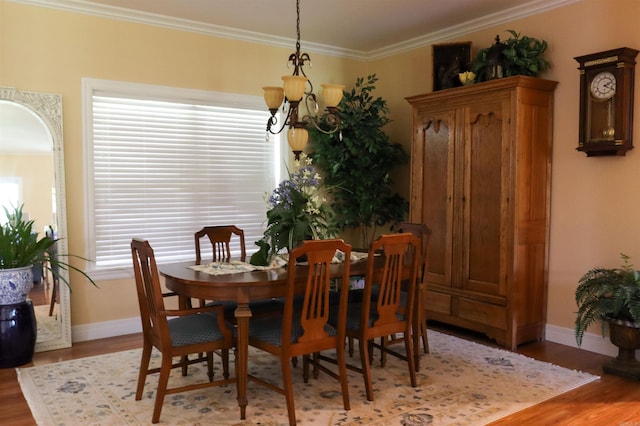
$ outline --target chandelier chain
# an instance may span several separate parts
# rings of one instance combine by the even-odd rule
[[[297,34],[296,49],[299,54],[300,50],[300,41],[301,37],[300,26],[300,2],[301,1],[297,0],[297,6],[296,11],[297,17],[296,24],[297,30]]]

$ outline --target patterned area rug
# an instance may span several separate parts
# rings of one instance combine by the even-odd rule
[[[405,364],[390,356],[384,369],[379,366],[377,351],[372,370],[375,402],[366,402],[362,376],[349,371],[351,411],[344,411],[338,383],[324,374],[303,384],[301,364],[294,371],[295,402],[298,425],[482,425],[508,415],[595,380],[599,377],[545,363],[508,351],[492,348],[429,330],[430,354],[422,356],[417,389],[410,386]],[[134,398],[140,349],[39,366],[18,369],[19,382],[38,425],[150,425],[157,375],[148,378],[143,399],[136,402]],[[166,396],[160,424],[189,425],[282,425],[288,423],[284,397],[249,381],[247,421],[240,421],[234,386],[218,387]],[[278,378],[280,370],[276,358],[250,349],[249,368],[252,373],[264,378]],[[176,368],[169,381],[174,384],[206,375],[206,365],[194,365],[189,368],[189,375],[184,379]],[[157,352],[151,362],[159,363]],[[216,373],[220,372],[217,362]]]

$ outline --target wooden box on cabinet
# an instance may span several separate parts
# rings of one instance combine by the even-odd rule
[[[410,221],[428,224],[433,231],[430,242],[426,310],[427,318],[485,333],[498,343],[511,349],[524,342],[543,339],[546,316],[553,98],[556,82],[524,76],[516,76],[458,88],[409,97],[413,112],[413,137],[411,153]]]

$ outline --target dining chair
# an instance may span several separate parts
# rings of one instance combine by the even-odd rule
[[[243,262],[246,260],[246,251],[244,231],[234,225],[224,225],[220,226],[205,226],[194,234],[196,257],[196,264],[201,264],[202,258],[200,240],[207,236],[212,246],[212,262],[227,262],[231,260],[231,241],[234,235],[239,239],[240,256],[239,260]]]
[[[344,410],[350,410],[345,352],[345,334],[350,266],[349,262],[345,262],[339,284],[340,291],[336,311],[336,324],[329,324],[331,278],[330,273],[331,262],[337,250],[343,252],[346,260],[350,258],[351,246],[340,239],[304,241],[301,245],[291,251],[288,263],[288,274],[286,292],[281,318],[276,321],[272,319],[252,319],[249,325],[249,345],[279,357],[282,374],[283,387],[279,387],[254,375],[250,375],[249,379],[285,396],[290,426],[296,424],[293,386],[291,382],[291,359],[302,355],[303,363],[303,381],[308,384],[310,366],[314,365],[314,377],[317,377],[317,371],[321,370],[340,382]],[[318,360],[313,358],[312,354],[335,349],[338,372],[319,364]],[[296,259],[306,255],[308,265],[298,265]],[[305,294],[301,304],[296,303],[297,295]]]
[[[194,234],[195,249],[196,255],[196,264],[200,265],[202,261],[202,257],[201,240],[206,237],[210,242],[212,246],[212,262],[228,262],[232,259],[231,246],[233,237],[237,238],[240,251],[240,257],[236,259],[245,262],[246,260],[246,249],[244,231],[240,228],[234,225],[219,225],[217,226],[205,226]],[[254,316],[267,315],[275,311],[280,311],[280,307],[274,300],[258,300],[250,302],[250,308]],[[209,304],[218,304],[224,307],[225,318],[232,323],[236,321],[234,313],[237,306],[236,302],[222,302],[214,301]],[[200,306],[204,306],[208,303],[204,300],[199,300]]]
[[[212,247],[212,262],[229,262],[231,259],[231,240],[234,235],[238,238],[238,242],[240,249],[240,256],[239,260],[243,262],[246,260],[246,250],[245,239],[243,230],[234,225],[220,225],[216,226],[205,226],[194,234],[194,238],[196,259],[196,264],[200,265],[202,261],[201,239],[207,237]],[[226,316],[230,318],[229,312],[235,310],[236,304],[231,302],[221,303],[225,306]],[[199,300],[200,306],[205,306],[206,300]]]
[[[431,229],[426,225],[422,223],[402,222],[392,227],[392,231],[400,233],[410,233],[420,239],[421,246],[418,275],[415,289],[416,291],[414,313],[414,325],[412,328],[412,336],[414,340],[415,362],[416,371],[419,371],[420,364],[419,341],[422,340],[423,349],[425,354],[429,354],[429,349],[427,327],[427,320],[425,315],[426,301],[426,275],[428,264],[429,243],[431,234]],[[401,342],[405,335],[392,335],[381,339],[381,345],[389,345]],[[381,365],[384,366],[386,359],[384,350],[381,355]]]
[[[235,378],[228,378],[228,353],[233,347],[233,334],[225,323],[221,306],[213,306],[179,309],[166,309],[164,301],[165,297],[176,296],[176,293],[163,293],[160,284],[159,276],[153,250],[148,241],[133,239],[131,243],[133,266],[143,331],[143,347],[135,400],[141,400],[147,375],[159,373],[158,385],[151,423],[158,423],[165,395],[209,387],[235,383]],[[168,388],[170,372],[174,368],[181,367],[186,375],[186,365],[207,362],[208,382],[199,382],[173,388]],[[218,350],[227,354],[223,361],[224,378],[214,381],[213,368],[213,353]],[[149,368],[151,355],[154,347],[161,353],[161,366],[157,368]],[[186,356],[202,352],[207,355],[189,360]],[[173,363],[174,357],[180,357],[180,362]]]
[[[417,387],[413,339],[404,339],[405,347],[405,355],[385,345],[376,344],[375,339],[401,333],[410,337],[415,305],[415,289],[418,272],[419,261],[420,247],[420,240],[411,233],[383,234],[371,244],[369,251],[364,287],[361,300],[349,303],[347,310],[346,337],[358,340],[360,356],[360,366],[348,364],[348,368],[362,374],[364,379],[367,400],[374,401],[371,373],[372,348],[377,348],[387,354],[393,355],[407,362],[410,382],[413,387]],[[337,316],[332,312],[331,324],[337,322]],[[384,262],[382,270],[376,267],[376,262]],[[404,277],[408,273],[409,279]],[[321,356],[323,360],[328,358]]]

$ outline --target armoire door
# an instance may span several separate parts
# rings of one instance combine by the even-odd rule
[[[462,275],[454,277],[454,282],[458,282],[462,289],[491,296],[506,296],[504,277],[503,245],[508,242],[509,231],[507,225],[509,211],[508,200],[508,186],[510,169],[509,152],[509,106],[507,97],[504,99],[496,98],[473,103],[463,109],[465,133],[464,153],[457,158],[463,171],[461,182],[462,206],[460,210],[462,223],[462,233],[454,247],[454,262],[461,262],[453,269]]]
[[[434,111],[422,111],[416,125],[416,137],[421,142],[413,144],[412,158],[421,160],[411,162],[414,168],[412,172],[412,194],[418,198],[411,201],[410,221],[428,224],[432,231],[429,248],[429,259],[426,280],[430,287],[450,287],[452,282],[452,247],[453,217],[454,165],[456,145],[456,111],[436,110]],[[430,299],[428,309],[450,314],[450,296],[436,292]]]

